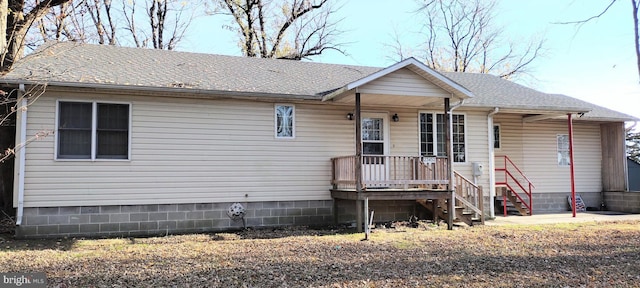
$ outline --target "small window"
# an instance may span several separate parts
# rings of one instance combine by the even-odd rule
[[[60,101],[58,105],[57,159],[129,159],[129,127],[130,123],[129,114],[130,104],[122,104],[87,102],[70,102]]]
[[[500,149],[501,147],[501,136],[500,125],[494,125],[493,128],[493,145],[494,149]]]
[[[557,149],[558,165],[561,166],[568,166],[570,165],[569,136],[565,134],[560,134],[558,135],[557,136]]]
[[[276,138],[294,138],[295,128],[294,130],[295,120],[295,110],[293,105],[281,105],[277,104],[279,105],[275,105],[275,134]]]

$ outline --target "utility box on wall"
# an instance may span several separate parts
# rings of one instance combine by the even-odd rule
[[[473,176],[480,176],[484,173],[483,172],[484,167],[482,163],[478,162],[473,162],[472,165],[472,170]]]

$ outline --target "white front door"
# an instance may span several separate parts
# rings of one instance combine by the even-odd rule
[[[369,156],[382,156],[389,155],[389,135],[388,114],[384,113],[363,113],[362,122],[362,138],[363,170],[363,180],[369,183],[368,187],[380,187],[385,186],[384,181],[388,180],[389,176],[388,162],[382,157],[366,157]]]

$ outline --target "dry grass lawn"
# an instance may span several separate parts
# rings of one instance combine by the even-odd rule
[[[344,231],[304,229],[297,228],[212,234],[186,235],[151,238],[89,240],[72,239],[52,240],[13,240],[0,238],[0,272],[46,272],[51,287],[350,287],[532,287],[540,286],[561,287],[640,287],[640,222],[589,223],[528,226],[489,226],[466,228],[450,231],[424,224],[417,228],[377,229],[369,241],[361,241],[363,234],[337,233]]]

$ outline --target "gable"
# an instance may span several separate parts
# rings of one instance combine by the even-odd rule
[[[415,96],[422,96],[444,98],[451,96],[448,92],[407,68],[403,68],[365,84],[358,89],[361,93],[377,95],[392,95]]]

